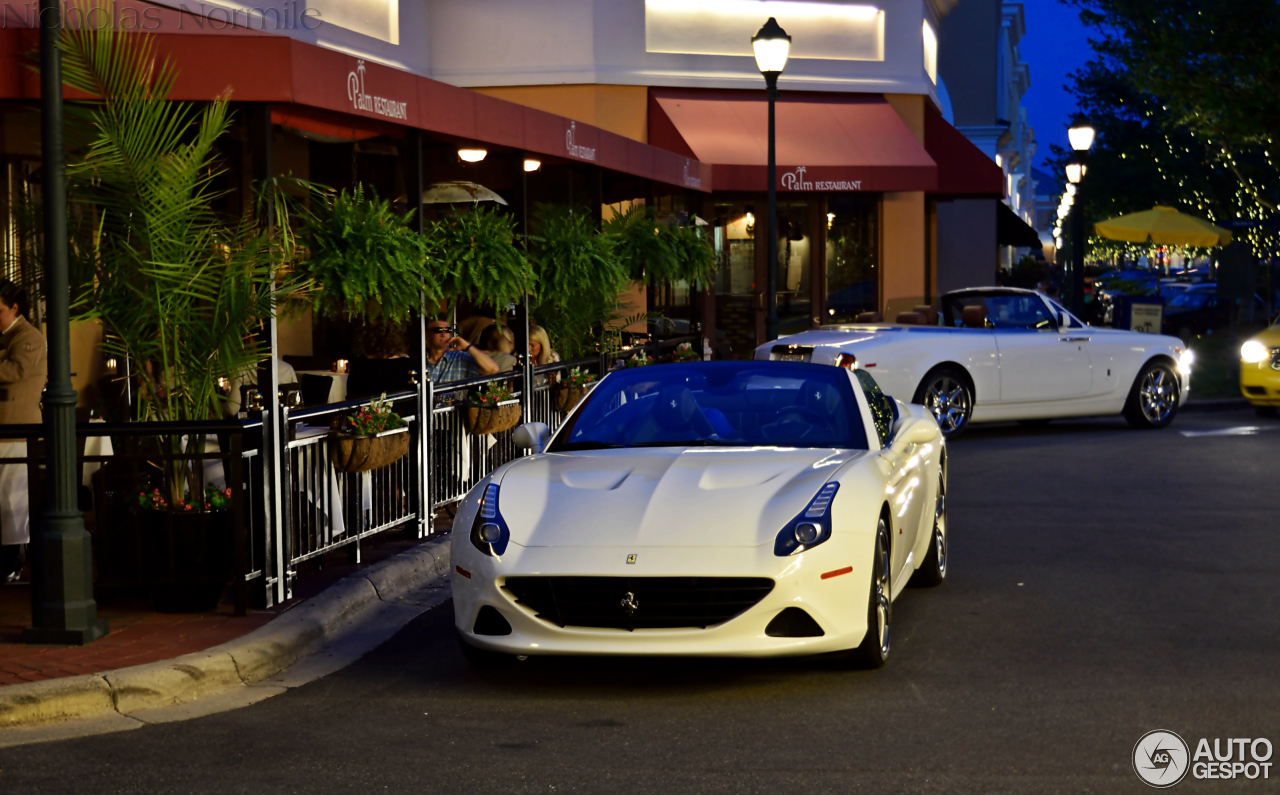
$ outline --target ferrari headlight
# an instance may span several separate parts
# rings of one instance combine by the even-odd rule
[[[497,557],[504,553],[510,538],[509,529],[498,508],[499,484],[489,483],[482,494],[476,516],[471,529],[470,538],[473,545],[484,554]]]
[[[1269,358],[1270,353],[1265,345],[1261,342],[1257,340],[1247,340],[1241,347],[1240,352],[1240,356],[1243,361],[1247,363],[1253,364],[1261,362]]]
[[[800,553],[829,539],[831,535],[831,515],[830,506],[839,487],[839,483],[829,482],[822,487],[803,512],[786,525],[779,533],[775,542],[775,554],[779,556],[788,556]]]

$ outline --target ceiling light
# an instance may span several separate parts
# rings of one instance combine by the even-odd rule
[[[535,172],[540,170],[542,163],[536,159],[526,158],[523,162],[523,168],[525,172]]]
[[[458,150],[458,156],[463,162],[474,163],[483,161],[487,155],[487,150],[481,149],[462,148]]]

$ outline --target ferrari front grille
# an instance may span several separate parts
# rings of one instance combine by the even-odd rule
[[[506,579],[503,587],[515,598],[516,603],[534,611],[539,618],[562,627],[610,628],[628,630],[645,629],[705,628],[723,623],[739,615],[758,603],[773,590],[774,580],[767,578],[735,577],[598,577],[576,576],[514,576]]]

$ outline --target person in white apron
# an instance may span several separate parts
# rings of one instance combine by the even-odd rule
[[[25,292],[8,280],[0,280],[0,425],[42,423],[41,397],[47,378],[47,354],[45,338],[22,316],[28,305]],[[28,480],[27,465],[23,463],[0,465],[0,584],[17,580],[25,565],[25,551],[30,539]],[[26,441],[0,438],[0,458],[24,458],[27,454]]]

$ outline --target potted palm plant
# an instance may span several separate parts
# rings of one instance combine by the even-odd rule
[[[219,418],[224,399],[218,385],[260,365],[271,353],[258,332],[282,303],[301,293],[305,284],[284,266],[289,254],[281,236],[262,227],[251,215],[230,223],[215,213],[214,204],[225,192],[215,187],[222,171],[214,145],[228,130],[230,118],[227,98],[200,105],[167,99],[178,75],[170,62],[157,56],[153,39],[145,33],[86,26],[62,29],[60,44],[65,83],[96,99],[82,103],[68,118],[84,121],[87,145],[68,167],[71,200],[86,208],[73,232],[72,246],[81,269],[74,304],[78,320],[99,319],[106,332],[105,352],[133,361],[138,384],[135,420],[195,422]],[[138,507],[145,546],[152,551],[150,579],[162,586],[180,610],[191,605],[179,593],[186,584],[206,593],[229,579],[232,537],[229,512],[214,510],[215,501],[204,499],[204,434],[156,435],[158,481],[150,493],[163,499]]]

